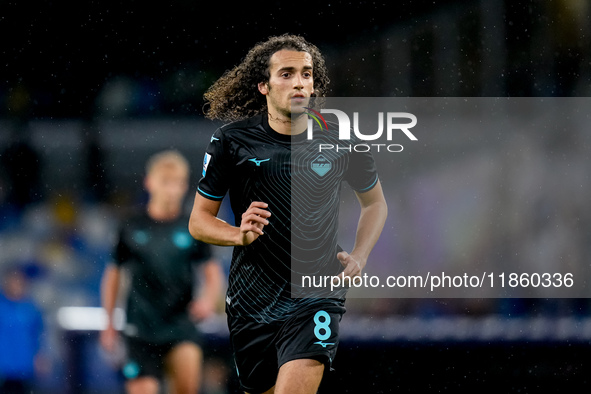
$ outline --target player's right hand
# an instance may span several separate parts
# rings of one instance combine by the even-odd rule
[[[114,353],[116,349],[118,337],[118,333],[117,332],[112,325],[108,325],[108,327],[100,332],[100,343],[104,350],[105,350],[109,353]]]
[[[248,209],[243,213],[240,228],[240,245],[248,245],[255,241],[259,236],[264,234],[263,227],[269,224],[268,218],[272,215],[270,212],[265,209],[268,208],[268,204],[263,202],[255,201],[250,204]]]

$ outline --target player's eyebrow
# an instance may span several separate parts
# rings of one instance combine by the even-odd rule
[[[297,71],[296,67],[290,66],[286,66],[277,70],[277,72],[289,71],[290,72]],[[304,66],[303,68],[303,72],[304,71],[312,70],[314,68],[311,66]]]

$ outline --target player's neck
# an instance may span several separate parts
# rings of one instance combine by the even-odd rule
[[[147,212],[149,217],[155,220],[160,221],[166,221],[173,220],[179,217],[181,210],[181,206],[177,204],[165,204],[150,200],[147,206]]]
[[[275,131],[280,134],[289,135],[297,135],[303,133],[307,128],[307,117],[303,116],[300,116],[295,119],[281,115],[276,113],[268,112],[268,118],[269,126]]]
[[[6,291],[3,293],[6,299],[13,302],[19,302],[24,301],[25,297],[25,295],[24,293],[8,291]]]

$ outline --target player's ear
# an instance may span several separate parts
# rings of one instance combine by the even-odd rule
[[[149,176],[145,176],[143,182],[144,188],[146,191],[150,191],[151,184]]]
[[[269,89],[268,84],[267,82],[260,82],[258,85],[258,89],[261,94],[266,95],[269,93]]]

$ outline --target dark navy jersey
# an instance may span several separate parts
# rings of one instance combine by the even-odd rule
[[[227,296],[227,310],[234,315],[249,317],[260,322],[286,319],[295,310],[323,297],[344,299],[345,291],[327,294],[325,289],[306,288],[301,286],[301,275],[335,275],[342,271],[342,266],[335,256],[340,250],[337,241],[341,184],[344,179],[357,192],[369,191],[377,182],[377,172],[371,153],[360,153],[346,149],[352,142],[338,140],[338,133],[315,129],[314,139],[308,141],[306,133],[292,136],[277,133],[269,126],[266,114],[223,126],[213,134],[204,158],[202,177],[198,186],[198,193],[208,199],[220,201],[228,193],[235,218],[235,225],[240,227],[241,217],[253,201],[266,202],[271,213],[268,225],[263,228],[264,234],[248,246],[234,247]],[[344,149],[319,151],[319,144],[340,144]]]
[[[123,222],[120,229],[118,242],[113,254],[113,261],[118,266],[127,268],[132,276],[126,308],[127,325],[125,331],[128,335],[155,342],[165,342],[191,338],[196,329],[188,316],[188,305],[193,298],[194,284],[193,265],[211,258],[210,245],[194,240],[188,231],[189,216],[182,215],[172,221],[154,221],[145,211],[133,215]]]

